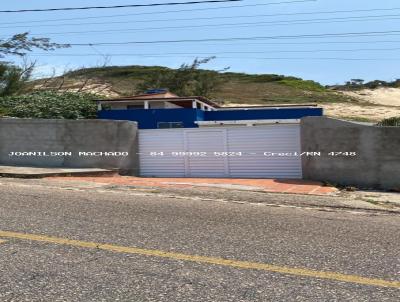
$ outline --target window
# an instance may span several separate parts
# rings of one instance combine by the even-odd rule
[[[127,109],[144,109],[144,105],[142,104],[137,104],[133,105],[127,105]]]
[[[183,128],[183,123],[181,122],[158,122],[158,124],[157,125],[159,129],[178,128]]]

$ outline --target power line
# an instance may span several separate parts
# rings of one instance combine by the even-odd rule
[[[247,57],[245,58],[243,57],[219,56],[218,59],[239,59],[244,60],[242,59],[255,60],[294,60],[298,61],[303,60],[329,60],[350,61],[399,61],[400,58],[354,58],[332,57]],[[196,56],[190,55],[192,56],[187,56],[165,55],[144,55],[138,54],[140,55],[130,55],[138,57],[159,58],[172,58],[170,57],[177,58],[191,58],[195,57],[200,58],[208,58],[206,57]],[[36,56],[43,56],[45,57],[49,55],[43,54],[36,54]],[[85,56],[79,54],[75,56]],[[70,54],[66,56],[71,56]]]
[[[330,52],[349,52],[372,51],[395,51],[400,50],[400,47],[396,47],[392,48],[368,48],[346,49],[326,49],[304,50],[277,50],[255,51],[229,51],[195,52],[174,52],[152,53],[138,53],[134,54],[128,53],[117,53],[119,54],[111,53],[101,53],[95,49],[96,53],[76,54],[59,54],[55,53],[54,56],[59,56],[57,55],[66,56],[99,56],[97,55],[106,56],[131,56],[140,55],[138,56],[147,55],[196,55],[207,55],[230,54],[255,54],[278,53],[307,53]],[[41,55],[47,55],[52,56],[54,53],[38,53]]]
[[[297,42],[274,42],[276,41],[268,42],[258,42],[260,43],[244,41],[246,43],[244,44],[237,43],[242,41],[237,41],[236,43],[221,43],[217,44],[223,46],[228,45],[237,46],[260,45],[260,46],[265,45],[273,46],[274,45],[306,45],[337,44],[367,44],[390,43],[400,43],[400,40],[371,40],[367,41],[319,41]],[[202,43],[203,46],[215,46],[215,44],[213,43]],[[140,45],[136,45],[136,47],[139,46],[145,46],[147,45],[142,45],[138,44]]]
[[[15,13],[36,12],[60,11],[84,10],[99,9],[104,9],[127,8],[147,7],[166,6],[188,5],[201,4],[220,3],[233,2],[240,2],[246,0],[206,0],[202,1],[178,2],[161,3],[139,4],[122,5],[106,6],[97,6],[75,7],[57,8],[35,9],[8,10],[1,10],[0,13]]]
[[[340,23],[352,21],[361,22],[368,21],[391,20],[395,20],[400,19],[400,14],[393,15],[381,15],[369,16],[347,17],[332,18],[318,19],[303,19],[283,21],[278,20],[274,21],[247,22],[241,23],[224,23],[216,24],[194,25],[186,26],[182,25],[178,26],[150,27],[141,28],[121,29],[76,31],[56,32],[34,33],[34,35],[54,35],[77,34],[109,33],[118,32],[144,31],[159,30],[174,30],[178,29],[180,30],[197,28],[212,27],[247,27],[255,25],[273,26],[276,25],[290,25],[330,23]]]
[[[284,16],[305,15],[328,14],[343,13],[363,12],[380,11],[389,11],[400,10],[400,8],[390,8],[386,9],[380,9],[358,10],[325,11],[293,13],[266,14],[230,16],[204,17],[196,17],[196,21],[201,20],[230,19],[243,18],[270,17]],[[166,19],[155,19],[143,20],[115,21],[107,22],[107,25],[112,24],[144,23],[155,22],[185,21],[192,21],[194,18],[170,18]],[[96,25],[104,25],[104,21],[102,22],[97,22],[75,23],[51,24],[29,25],[29,28],[36,27],[52,27],[61,25],[64,26],[73,26]],[[25,28],[27,25],[19,26],[14,26],[17,23],[0,23],[0,25],[5,24],[13,24],[13,29],[14,28]],[[48,22],[45,20],[40,21],[30,21],[33,22]],[[101,17],[92,17],[95,18],[99,18],[108,17],[110,16],[105,16]],[[62,20],[71,20],[69,19],[59,19]],[[1,28],[10,28],[8,27],[0,27]],[[360,18],[367,16],[359,16]],[[230,6],[225,8],[231,8]],[[127,16],[126,14],[121,16]],[[56,19],[51,21],[57,21]],[[25,24],[26,22],[20,22]],[[141,15],[139,14],[133,14],[136,15]]]
[[[326,44],[365,44],[386,43],[400,43],[400,40],[371,40],[369,41],[321,41],[313,42],[315,41],[303,42],[272,42],[274,43],[268,42],[259,42],[261,43],[249,42],[245,41],[245,44],[231,43],[221,43],[218,45],[232,45],[237,46],[246,45],[244,46],[251,45],[310,45],[319,44],[317,45]],[[207,44],[205,43],[201,45],[206,45],[215,46],[215,44]],[[136,45],[139,46],[141,45]]]
[[[329,44],[327,45],[334,44],[369,44],[394,43],[400,43],[400,40],[371,40],[367,41],[319,41],[297,42],[258,42],[260,43],[244,41],[246,43],[244,44],[237,43],[242,41],[238,41],[235,43],[220,43],[218,44],[224,46],[226,45],[237,46],[260,45],[260,46],[265,45],[273,46],[276,45],[318,45]],[[201,45],[206,46],[215,46],[215,44],[213,43],[204,43]],[[136,47],[139,46],[145,46],[147,45],[142,45],[138,44],[140,45],[136,45]]]
[[[83,20],[92,19],[97,19],[110,18],[132,16],[153,15],[173,13],[187,12],[198,11],[203,11],[235,8],[254,7],[269,6],[273,5],[290,4],[310,2],[316,2],[317,0],[294,0],[288,1],[274,2],[259,4],[235,5],[203,8],[191,9],[178,10],[174,10],[155,12],[147,12],[131,14],[120,14],[100,16],[93,16],[69,18],[56,19],[38,20],[11,22],[0,23],[0,25],[10,24],[12,25],[24,23],[37,23],[59,21]]]
[[[400,30],[393,30],[391,31],[382,31],[360,32],[336,33],[313,34],[297,35],[266,36],[244,37],[217,38],[197,39],[166,40],[142,41],[113,42],[80,43],[68,43],[69,45],[74,46],[88,46],[95,45],[99,46],[106,45],[116,45],[139,44],[164,44],[175,43],[208,42],[233,41],[241,41],[262,40],[266,40],[293,39],[314,38],[337,37],[341,37],[345,38],[350,37],[373,36],[392,35],[396,35],[400,34]]]

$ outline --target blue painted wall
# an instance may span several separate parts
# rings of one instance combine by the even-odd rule
[[[241,109],[221,111],[205,111],[198,109],[142,109],[120,110],[103,110],[98,112],[98,119],[126,120],[137,121],[140,129],[157,129],[157,122],[183,122],[184,128],[194,128],[199,126],[193,122],[198,121],[248,120],[265,119],[298,119],[307,116],[322,116],[323,112],[322,108],[276,108],[245,110]]]
[[[242,110],[244,109],[221,111],[211,111],[205,112],[205,121],[222,120],[246,120],[269,119],[298,119],[307,116],[323,116],[322,108],[272,108],[270,109],[262,109]]]
[[[103,110],[98,112],[98,118],[101,119],[124,120],[137,121],[140,129],[154,129],[158,128],[157,125],[158,122],[183,122],[184,128],[190,128],[199,127],[193,121],[200,121],[204,120],[204,111],[199,109],[178,109],[142,109],[120,110]]]

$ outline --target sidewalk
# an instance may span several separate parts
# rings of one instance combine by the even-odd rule
[[[124,176],[120,176],[106,177],[102,176],[96,177],[83,177],[77,176],[75,177],[51,177],[51,179],[57,179],[78,181],[79,180],[105,184],[147,187],[188,188],[194,187],[231,189],[249,191],[281,193],[303,194],[316,195],[334,195],[340,191],[334,187],[325,186],[320,182],[300,180],[268,179],[232,179],[198,178],[147,178]]]
[[[0,166],[0,177],[23,178],[42,178],[52,176],[69,176],[73,175],[86,176],[112,176],[117,174],[117,171],[103,169],[93,168],[58,168],[54,167],[50,168],[28,167],[16,166]]]

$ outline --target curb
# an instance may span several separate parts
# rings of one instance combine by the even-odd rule
[[[9,178],[34,179],[38,179],[57,176],[62,177],[72,177],[77,176],[75,177],[86,176],[114,176],[118,175],[118,171],[115,171],[111,170],[109,171],[94,171],[86,172],[82,171],[76,172],[53,172],[31,173],[0,173],[0,177]]]

